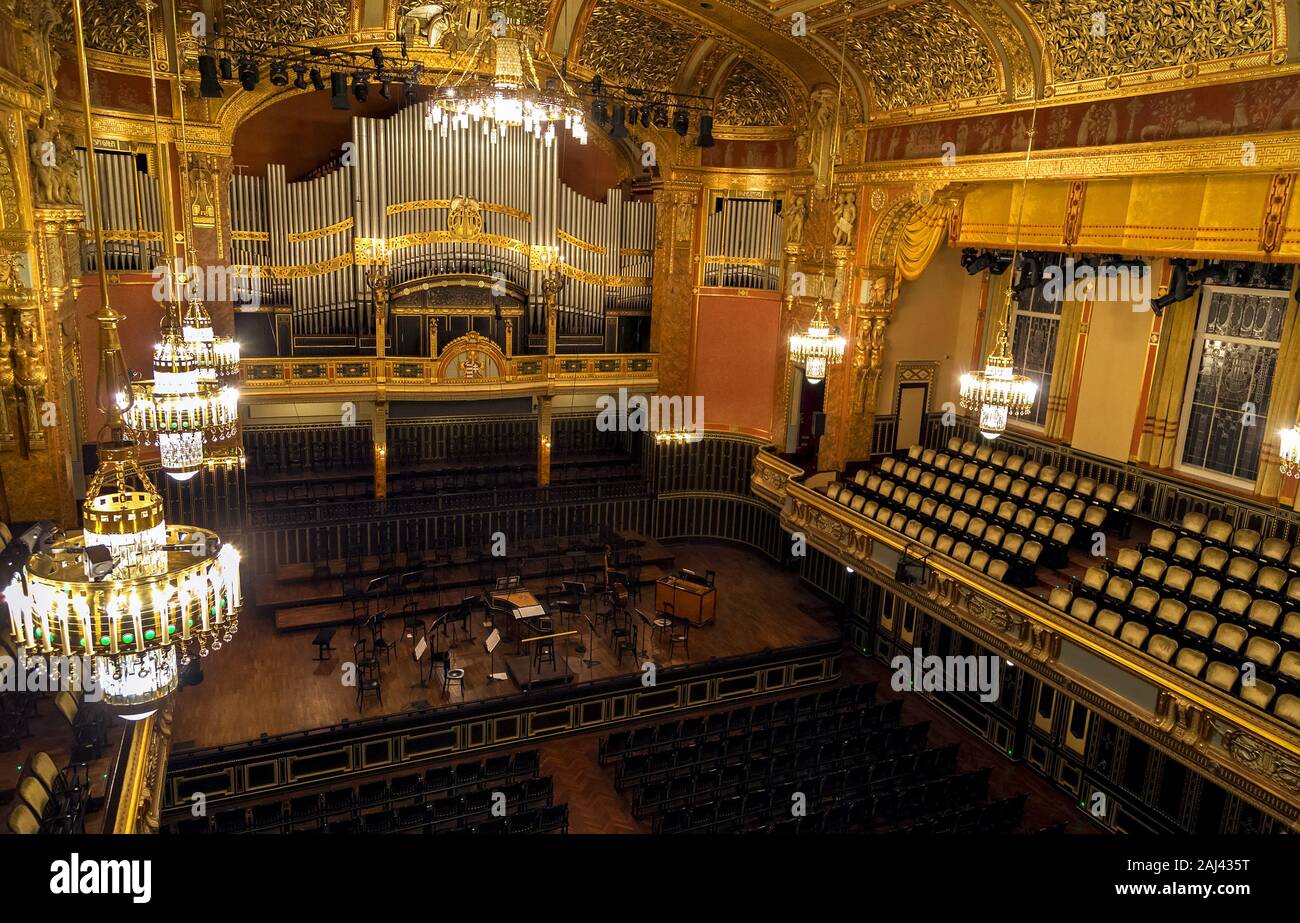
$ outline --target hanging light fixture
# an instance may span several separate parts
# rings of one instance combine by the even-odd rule
[[[1280,470],[1284,477],[1291,478],[1300,478],[1300,429],[1295,426],[1281,430],[1279,434],[1280,444],[1279,443]]]
[[[979,372],[962,374],[960,381],[960,404],[962,408],[976,414],[981,434],[988,439],[995,439],[1005,431],[1009,417],[1026,415],[1033,406],[1037,393],[1037,384],[1025,376],[1015,374],[1008,333],[1011,293],[1008,287],[1006,310],[993,352],[987,357],[985,369]]]
[[[982,371],[963,374],[960,378],[960,404],[962,408],[976,415],[980,432],[985,439],[994,440],[1004,433],[1010,418],[1024,416],[1030,412],[1037,396],[1037,384],[1026,376],[1015,373],[1010,328],[1012,298],[1017,286],[1012,280],[1008,280],[1004,310],[997,339]],[[1037,104],[1035,100],[1028,136],[1021,195],[1018,211],[1011,263],[1015,271],[1029,175],[1029,166],[1036,124]]]
[[[588,136],[583,116],[583,104],[534,34],[518,25],[513,18],[490,20],[483,9],[478,17],[467,17],[481,25],[465,35],[466,50],[459,55],[436,88],[429,106],[429,120],[445,136],[451,128],[482,131],[484,135],[504,137],[510,129],[520,128],[549,147],[554,143],[557,125],[562,122],[575,140],[586,145]],[[554,75],[543,86],[536,69],[539,61]],[[493,74],[489,80],[479,76],[485,69]]]
[[[238,373],[238,346],[227,338],[222,338],[225,351],[219,357],[218,342],[200,298],[192,297],[183,322],[179,305],[180,292],[193,291],[189,272],[182,272],[176,280],[168,272],[168,297],[163,301],[162,334],[154,349],[152,379],[130,384],[131,399],[129,407],[123,408],[123,421],[127,438],[140,445],[158,445],[161,467],[173,480],[190,480],[204,463],[205,445],[230,439],[236,430],[238,391],[227,383],[230,376]],[[150,63],[155,145],[161,147],[156,101],[156,76]],[[196,267],[196,255],[189,249],[189,264]],[[147,36],[152,44],[152,29],[146,15]],[[181,140],[183,147],[185,136],[183,106]],[[228,354],[233,346],[233,368]],[[187,224],[185,240],[191,240]]]
[[[237,630],[242,599],[238,552],[213,532],[195,526],[168,524],[161,497],[141,467],[123,415],[131,412],[135,395],[122,354],[118,328],[121,317],[110,305],[95,157],[87,157],[88,207],[92,220],[100,290],[97,404],[107,418],[97,466],[82,507],[85,530],[60,537],[31,555],[3,593],[10,612],[10,638],[30,656],[85,657],[107,704],[128,719],[147,718],[178,685],[180,667],[230,641]],[[73,2],[87,149],[94,150],[81,0]],[[182,361],[174,370],[185,377]]]
[[[833,333],[825,315],[825,304],[823,298],[819,296],[815,306],[814,316],[805,332],[791,334],[789,346],[791,360],[804,363],[806,381],[815,385],[824,379],[829,365],[837,365],[843,360],[846,344],[845,337]]]

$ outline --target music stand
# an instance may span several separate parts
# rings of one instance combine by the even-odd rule
[[[417,663],[417,669],[419,677],[419,686],[427,689],[428,683],[424,673],[424,656],[428,650],[428,643],[425,637],[422,636],[417,639],[413,649],[413,657]],[[428,679],[432,678],[432,666],[430,666]]]
[[[490,665],[488,677],[489,681],[505,681],[508,677],[506,673],[502,672],[499,673],[495,671],[495,650],[499,644],[501,638],[500,633],[496,628],[495,627],[485,639],[484,645],[486,650],[490,655]]]
[[[589,669],[600,664],[600,661],[594,659],[594,635],[595,627],[594,622],[591,617],[583,613],[579,613],[589,625],[589,636],[587,648],[590,652],[590,656],[582,661]]]

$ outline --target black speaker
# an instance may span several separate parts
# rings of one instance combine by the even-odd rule
[[[812,418],[812,436],[821,436],[825,434],[826,430],[826,414],[823,412],[814,412]]]
[[[346,74],[336,71],[330,74],[331,96],[331,107],[338,110],[350,110],[350,102],[348,91]]]

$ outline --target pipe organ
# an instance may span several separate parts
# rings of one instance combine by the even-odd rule
[[[707,246],[704,284],[710,286],[773,290],[779,287],[781,248],[784,236],[780,199],[760,198],[737,198],[717,196],[707,222]]]
[[[527,294],[526,330],[537,337],[546,335],[546,313],[542,288],[545,254],[558,251],[565,280],[558,301],[558,335],[587,340],[605,337],[607,319],[616,308],[649,310],[654,234],[654,204],[629,198],[621,187],[608,190],[604,201],[591,200],[560,183],[557,146],[545,146],[522,132],[490,133],[444,129],[416,104],[387,119],[354,118],[352,146],[338,167],[307,180],[288,183],[282,166],[271,166],[266,177],[236,176],[230,186],[233,243],[239,264],[260,267],[262,299],[291,306],[295,346],[357,344],[374,333],[373,303],[355,259],[354,238],[386,238],[393,287],[432,277],[481,277],[479,284],[498,279]]]
[[[164,261],[163,220],[158,178],[148,170],[149,161],[146,155],[119,151],[95,150],[96,163],[99,173],[100,208],[104,228],[106,268],[111,271],[149,271]],[[80,148],[76,150],[83,209],[89,184],[86,177],[86,151]],[[96,271],[94,246],[82,246],[83,271]],[[89,241],[92,231],[88,209],[82,223],[82,238]]]

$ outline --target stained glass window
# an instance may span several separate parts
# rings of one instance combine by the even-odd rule
[[[1261,445],[1267,433],[1272,388],[1289,295],[1265,290],[1206,286],[1203,291],[1183,412],[1180,456],[1182,465],[1202,469],[1253,484],[1257,476]]]

